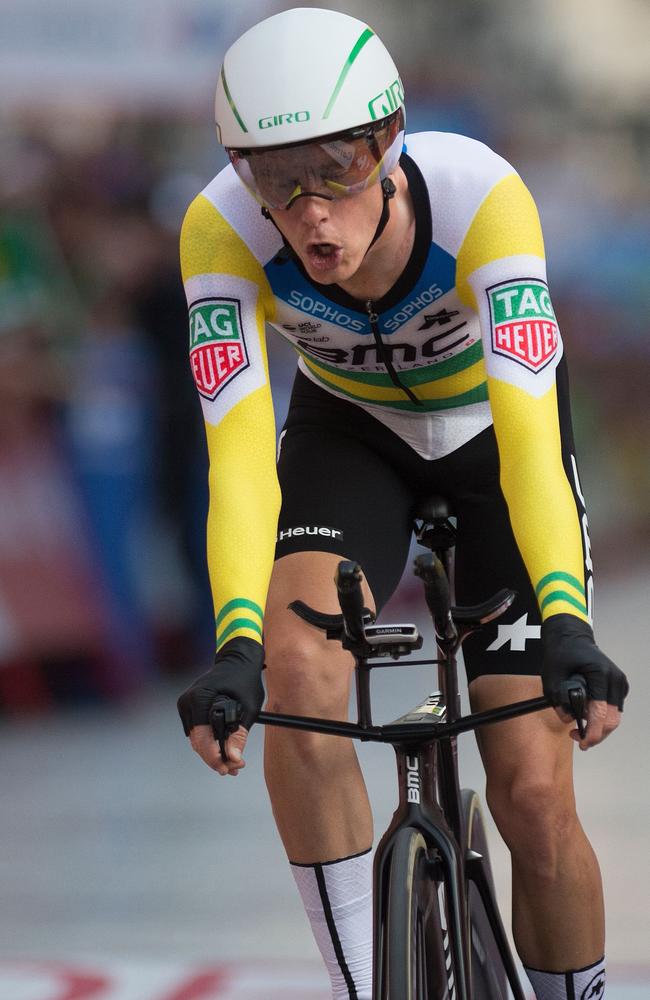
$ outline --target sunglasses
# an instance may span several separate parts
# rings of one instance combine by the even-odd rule
[[[315,195],[329,199],[339,199],[359,193],[391,174],[398,164],[404,141],[404,116],[401,110],[381,121],[304,143],[261,149],[227,149],[228,156],[238,176],[255,197],[264,207],[272,209],[288,209],[298,197]]]

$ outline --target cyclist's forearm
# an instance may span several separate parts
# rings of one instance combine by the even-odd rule
[[[264,271],[239,234],[206,195],[201,195],[191,204],[184,223],[181,240],[181,262],[190,315],[190,348],[192,369],[202,401],[210,461],[210,502],[207,533],[207,555],[215,612],[218,646],[239,635],[261,643],[262,619],[274,556],[275,535],[279,506],[279,489],[275,468],[275,429],[263,327],[274,309]]]
[[[261,642],[262,619],[274,556],[276,529],[280,503],[280,494],[275,465],[275,438],[273,424],[266,418],[270,401],[264,397],[269,391],[264,389],[252,394],[224,419],[218,427],[206,426],[210,460],[210,503],[207,532],[207,554],[214,604],[218,647],[238,634]]]
[[[587,586],[583,548],[583,533],[574,495],[562,457],[562,446],[555,384],[543,397],[537,398],[514,386],[489,378],[490,394],[495,416],[495,428],[501,460],[501,484],[508,507],[514,535],[536,594],[543,619],[555,614],[570,614],[588,621]]]

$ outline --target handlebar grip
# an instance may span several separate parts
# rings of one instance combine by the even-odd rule
[[[364,605],[361,584],[362,575],[360,567],[355,561],[343,560],[338,565],[335,577],[339,603],[343,615],[345,631],[349,638],[357,641],[364,639]]]
[[[229,760],[225,745],[227,737],[238,729],[241,718],[241,704],[237,701],[226,696],[218,696],[214,700],[210,709],[209,716],[210,724],[215,740],[219,745],[221,755],[224,762]]]
[[[561,704],[563,708],[571,713],[576,721],[579,734],[581,739],[584,738],[586,730],[584,724],[585,707],[588,696],[588,690],[586,680],[582,675],[574,674],[569,679],[562,682],[561,687]]]
[[[450,596],[448,580],[443,566],[439,558],[433,552],[419,554],[415,560],[415,574],[423,580],[426,602],[439,632],[444,635],[449,618],[450,610]]]

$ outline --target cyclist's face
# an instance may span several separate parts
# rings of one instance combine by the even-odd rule
[[[382,190],[380,184],[376,184],[366,190],[346,198],[330,200],[312,195],[298,197],[288,209],[271,211],[272,218],[299,257],[310,277],[323,284],[340,283],[349,279],[358,271],[375,232],[382,211]]]

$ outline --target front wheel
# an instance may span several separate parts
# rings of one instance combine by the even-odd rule
[[[403,828],[397,833],[390,861],[390,872],[384,944],[384,966],[388,988],[386,996],[390,1000],[445,1000],[450,996],[445,956],[445,933],[440,916],[437,884],[422,833],[413,828]]]
[[[471,971],[472,995],[473,1000],[505,1000],[509,996],[505,969],[477,887],[471,880],[468,884],[468,911],[470,927]],[[466,848],[480,855],[483,859],[483,868],[493,892],[493,881],[489,858],[486,833],[478,795],[473,791],[466,789],[462,793],[464,824],[466,832]]]

